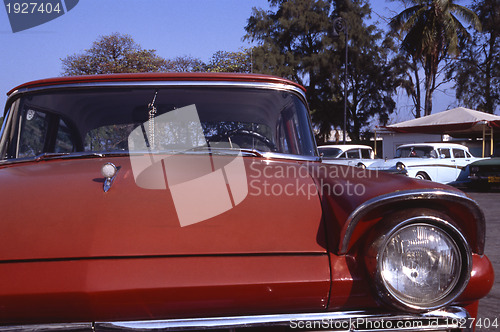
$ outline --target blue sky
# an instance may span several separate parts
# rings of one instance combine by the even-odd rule
[[[61,72],[61,58],[84,51],[100,36],[118,32],[131,35],[137,43],[146,49],[156,49],[158,55],[168,59],[187,54],[207,62],[213,53],[220,50],[229,51],[236,51],[242,47],[248,47],[249,43],[241,40],[245,33],[244,28],[253,7],[268,8],[268,0],[80,0],[78,5],[64,15],[42,25],[20,32],[12,33],[6,11],[0,8],[0,42],[3,47],[0,60],[1,79],[0,84],[0,104],[4,105],[6,100],[5,93],[15,86],[31,80],[59,76]],[[378,20],[381,26],[385,25],[380,16],[387,17],[403,8],[398,2],[386,2],[382,0],[371,1],[374,10],[373,19]],[[445,110],[454,99],[437,93],[434,112]],[[405,113],[405,98],[400,98],[399,105],[401,109],[398,120],[404,120],[409,117]]]

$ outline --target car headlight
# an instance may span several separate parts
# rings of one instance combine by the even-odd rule
[[[376,259],[374,275],[378,293],[384,299],[397,307],[409,310],[429,310],[438,308],[451,302],[463,291],[469,279],[471,266],[471,253],[462,235],[452,226],[447,222],[438,218],[426,216],[413,218],[394,228],[380,241],[375,241]]]
[[[404,164],[401,162],[397,162],[396,167],[397,170],[401,171],[405,169],[406,168]]]

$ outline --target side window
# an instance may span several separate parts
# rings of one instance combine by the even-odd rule
[[[68,153],[76,151],[74,141],[73,141],[71,132],[69,128],[65,122],[61,118],[59,121],[55,144],[54,148],[54,152],[59,153]]]
[[[18,153],[17,154],[17,158],[33,157],[43,152],[46,136],[47,138],[47,133],[49,122],[45,113],[28,108],[22,110],[19,125]]]
[[[360,158],[359,151],[358,149],[351,149],[353,150],[348,150],[347,153],[347,158],[352,159],[358,159]]]
[[[465,151],[460,149],[453,149],[453,154],[454,158],[465,158]]]
[[[2,122],[0,132],[0,139],[3,135],[4,130],[5,132],[5,128],[8,116],[9,116],[10,110],[10,109],[4,114],[6,114],[4,118],[0,117],[1,120],[2,118]]]
[[[371,150],[369,149],[361,149],[361,157],[364,159],[371,159]]]
[[[438,149],[440,157],[449,158],[451,158],[450,149],[446,148],[440,148]]]

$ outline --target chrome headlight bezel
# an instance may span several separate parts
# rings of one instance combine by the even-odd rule
[[[382,301],[391,305],[399,309],[415,312],[434,310],[444,306],[455,300],[464,290],[470,278],[470,274],[472,269],[472,254],[468,244],[465,238],[457,228],[449,222],[439,217],[423,215],[409,218],[398,223],[379,228],[376,232],[374,238],[371,240],[365,255],[366,266],[374,281],[375,290],[378,296]],[[456,249],[460,256],[459,274],[450,289],[445,295],[427,303],[413,303],[399,296],[391,288],[387,283],[383,275],[383,253],[388,244],[395,235],[406,228],[417,225],[435,228],[447,236],[456,247]]]

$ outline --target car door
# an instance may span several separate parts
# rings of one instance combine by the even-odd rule
[[[452,151],[448,148],[439,148],[438,150],[440,158],[438,164],[438,171],[437,169],[438,178],[432,180],[439,182],[446,183],[451,182],[456,180],[457,174],[456,163],[454,158],[452,158]]]
[[[360,157],[360,152],[358,148],[353,148],[355,149],[351,149],[345,152],[346,157],[347,157],[349,167],[350,166],[356,166],[359,161]]]
[[[470,154],[468,154],[465,150],[457,148],[453,148],[452,150],[453,154],[453,158],[452,160],[455,164],[455,170],[456,175],[454,180],[456,180],[459,176],[462,171],[471,161]]]

